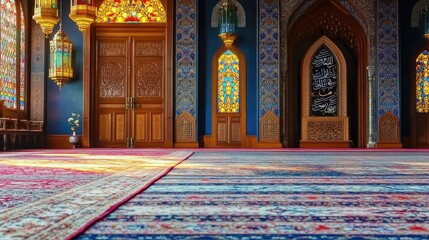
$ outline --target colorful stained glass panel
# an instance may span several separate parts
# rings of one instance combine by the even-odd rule
[[[20,110],[24,110],[25,99],[25,43],[26,45],[25,38],[25,23],[22,5],[20,5],[21,13],[21,34],[20,53]]]
[[[416,60],[416,111],[419,113],[429,113],[429,52],[425,50],[426,51],[422,52]]]
[[[0,36],[1,46],[0,55],[1,87],[0,91],[1,97],[6,107],[13,109],[17,109],[16,102],[16,83],[17,75],[16,77],[17,55],[17,12],[16,5],[14,0],[0,0]]]
[[[240,109],[239,80],[240,75],[239,68],[239,59],[234,53],[228,50],[219,57],[218,63],[218,97],[217,101],[218,105],[218,113],[239,113]]]
[[[96,22],[113,23],[147,23],[166,22],[166,13],[164,8],[160,0],[105,0],[98,9],[97,17]]]

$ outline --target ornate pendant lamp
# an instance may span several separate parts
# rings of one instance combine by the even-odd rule
[[[220,8],[219,9],[219,32],[220,30],[219,36],[227,47],[231,46],[236,38],[237,16],[237,7],[234,3],[233,0],[224,0]]]
[[[82,32],[86,31],[95,20],[96,18],[96,13],[95,0],[72,0],[71,5],[69,17],[77,24],[80,31]]]
[[[72,44],[65,33],[62,32],[62,24],[60,21],[60,27],[58,31],[54,36],[53,40],[50,41],[50,61],[49,76],[60,88],[64,84],[68,82],[73,76],[72,59]]]
[[[48,35],[52,33],[53,28],[58,21],[59,21],[57,4],[57,0],[35,0],[35,3],[33,19],[37,22],[36,23],[40,25],[42,29],[46,36],[47,37],[49,36]]]

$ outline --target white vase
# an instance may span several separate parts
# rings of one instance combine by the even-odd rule
[[[75,131],[74,130],[72,136],[69,137],[69,141],[73,146],[73,148],[76,148],[79,141],[79,140],[78,136],[77,136]]]

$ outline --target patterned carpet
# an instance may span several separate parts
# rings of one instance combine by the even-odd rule
[[[13,152],[5,152],[0,155],[0,239],[64,239],[104,214],[121,203],[126,201],[164,175],[176,165],[189,156],[193,152],[170,150],[142,150],[81,149],[56,151],[50,150]]]
[[[78,239],[223,239],[384,239],[388,240],[401,239],[429,239],[429,152],[256,152],[202,151],[195,154],[149,188],[126,203],[85,231]]]

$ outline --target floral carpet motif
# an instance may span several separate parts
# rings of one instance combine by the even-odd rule
[[[164,175],[176,165],[192,154],[192,152],[167,150],[144,150],[82,149],[67,151],[68,150],[56,151],[51,150],[12,152],[3,153],[0,157],[0,239],[64,239],[71,235],[90,222],[113,209],[119,203],[126,200],[142,190]]]
[[[149,188],[121,206],[85,231],[78,239],[234,239],[384,239],[388,240],[403,239],[429,239],[429,152],[423,152],[275,152],[238,152],[228,151],[206,152],[202,151],[195,154]]]

